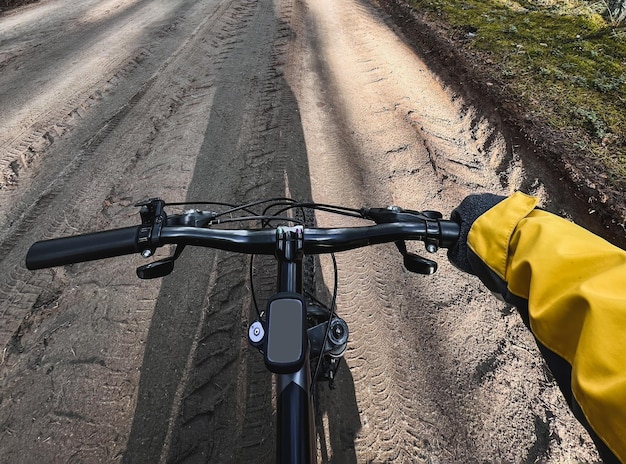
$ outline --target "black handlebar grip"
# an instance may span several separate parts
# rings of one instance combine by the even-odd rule
[[[459,224],[454,221],[446,220],[439,220],[440,233],[441,239],[439,246],[445,248],[450,248],[454,247],[459,239],[460,233],[460,228]]]
[[[138,233],[141,226],[135,226],[120,229],[48,240],[34,243],[27,252],[26,259],[26,267],[30,270],[40,269],[124,255],[139,252],[138,241]]]

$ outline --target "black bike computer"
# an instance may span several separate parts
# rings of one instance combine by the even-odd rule
[[[306,344],[307,340],[306,323],[306,304],[301,295],[293,293],[280,293],[272,297],[268,303],[267,318],[267,332],[265,341],[266,345],[264,350],[265,364],[271,372],[282,374],[297,372],[302,366],[306,357]]]

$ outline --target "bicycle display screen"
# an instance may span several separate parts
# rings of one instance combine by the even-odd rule
[[[306,314],[305,303],[297,295],[283,296],[279,295],[270,301],[268,306],[267,333],[266,339],[265,360],[266,364],[271,371],[277,373],[290,373],[298,371],[304,362],[306,345],[305,340],[305,328]]]

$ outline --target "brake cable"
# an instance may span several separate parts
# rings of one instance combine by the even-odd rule
[[[338,270],[336,258],[334,253],[331,253],[334,273],[334,288],[330,308],[327,308],[329,312],[329,317],[322,345],[322,350],[326,345],[330,332],[332,318],[334,317],[335,313],[336,303],[338,291]],[[313,375],[311,379],[311,383],[310,394],[313,395],[315,387],[315,379],[316,379],[320,369],[323,357],[323,352],[320,352]]]

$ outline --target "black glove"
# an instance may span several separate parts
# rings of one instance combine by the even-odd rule
[[[451,214],[451,219],[460,225],[460,235],[456,245],[448,250],[447,255],[451,263],[460,269],[471,274],[475,274],[468,259],[468,251],[467,240],[470,229],[476,219],[491,208],[508,197],[487,193],[467,196],[455,210]]]

